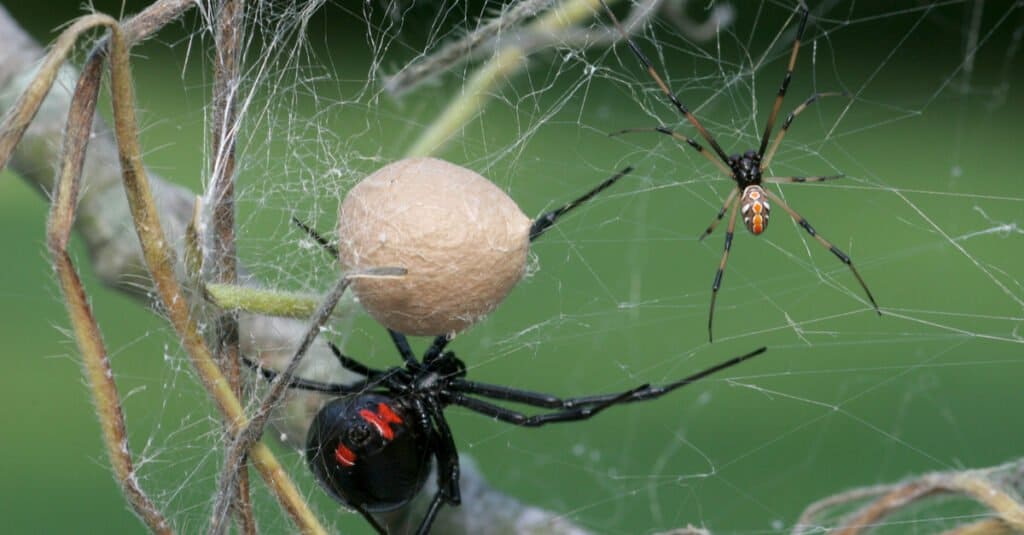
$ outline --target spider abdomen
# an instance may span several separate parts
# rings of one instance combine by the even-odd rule
[[[431,462],[427,437],[420,431],[408,410],[392,398],[380,394],[369,393],[358,396],[336,399],[324,406],[316,415],[308,433],[306,453],[308,463],[321,486],[340,502],[370,512],[390,511],[409,502],[421,489],[429,473]]]
[[[745,225],[750,232],[755,235],[759,235],[765,231],[769,222],[770,207],[765,192],[762,187],[755,185],[751,185],[746,187],[743,191],[740,202],[743,219]]]

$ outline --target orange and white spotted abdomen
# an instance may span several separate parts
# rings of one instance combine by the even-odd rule
[[[768,201],[763,188],[757,185],[752,185],[744,188],[740,202],[740,207],[744,223],[749,231],[755,235],[759,235],[765,231],[767,227],[769,218],[770,208]]]

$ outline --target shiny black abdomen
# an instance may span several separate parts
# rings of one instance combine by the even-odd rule
[[[353,397],[336,399],[324,406],[315,417],[308,433],[306,455],[308,463],[321,486],[341,502],[371,512],[389,511],[408,503],[421,489],[429,473],[432,461],[428,439],[411,416],[412,412],[389,396],[369,393]]]

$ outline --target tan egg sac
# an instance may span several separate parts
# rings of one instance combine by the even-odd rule
[[[411,158],[392,163],[365,178],[351,190],[339,208],[339,255],[342,266],[347,270],[391,266],[405,267],[409,273],[401,279],[356,279],[353,289],[365,309],[378,321],[390,329],[409,335],[432,336],[459,332],[487,315],[499,304],[524,273],[528,250],[531,221],[508,195],[484,177],[468,169],[435,158]]]

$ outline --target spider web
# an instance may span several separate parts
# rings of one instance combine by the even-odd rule
[[[717,304],[714,345],[707,342],[708,291],[721,254],[724,224],[704,242],[696,240],[734,184],[697,153],[657,133],[609,137],[608,131],[664,124],[697,139],[623,44],[602,44],[605,16],[583,23],[531,55],[525,68],[488,90],[488,103],[438,155],[487,175],[533,216],[572,198],[628,163],[638,168],[630,177],[557,225],[533,246],[528,276],[492,316],[451,343],[474,379],[571,397],[670,381],[765,344],[767,355],[657,400],[616,408],[590,421],[532,429],[518,429],[454,407],[446,412],[460,449],[499,490],[599,533],[657,532],[693,524],[720,533],[788,532],[806,504],[852,487],[895,481],[913,474],[995,465],[1019,457],[1024,434],[1011,408],[1023,406],[1024,197],[1017,144],[1024,113],[1020,53],[1024,20],[1022,4],[940,1],[900,4],[833,1],[815,4],[782,114],[816,91],[848,91],[853,97],[822,99],[795,120],[773,163],[773,176],[846,174],[842,181],[771,188],[854,261],[883,309],[879,319],[848,270],[776,207],[767,233],[757,238],[738,227]],[[396,99],[383,89],[392,73],[485,26],[502,7],[491,3],[414,4],[372,0],[358,5],[259,3],[249,8],[239,148],[239,258],[266,287],[321,292],[337,278],[336,265],[289,222],[292,215],[331,235],[339,197],[365,174],[401,157],[489,56],[489,49]],[[121,327],[115,298],[87,279],[120,381],[142,483],[183,531],[203,529],[221,458],[219,422],[169,328],[158,318],[130,318]],[[653,17],[633,36],[677,94],[731,155],[757,146],[795,34],[794,2],[739,3],[728,22],[704,37],[668,16]],[[209,20],[201,14],[185,21],[181,31],[135,52],[144,143],[151,168],[199,191],[210,167],[205,125],[209,88]],[[50,325],[65,325],[52,281],[42,297],[25,295],[21,281],[0,293],[52,307],[39,338],[15,347],[35,364],[61,373],[67,404],[84,405],[85,389],[74,389],[76,352]],[[400,361],[382,329],[364,316],[332,326],[327,335],[372,367],[388,367]],[[937,532],[985,514],[982,509],[956,504],[890,519],[883,532]],[[277,449],[321,516],[345,532],[367,531],[362,519],[339,509],[317,489],[297,451]],[[96,448],[78,447],[30,497],[44,505],[65,476],[86,464],[101,478],[106,462]],[[256,483],[260,527],[271,532],[291,529]],[[86,405],[68,433],[93,442],[97,433]],[[501,31],[492,46],[521,42],[528,20]],[[92,488],[60,495],[63,503],[90,503]],[[685,6],[683,22],[708,18],[709,6]],[[26,255],[45,276],[47,263],[37,251]],[[28,432],[13,439],[34,445],[46,436]],[[20,334],[16,318],[9,318],[5,340]],[[102,513],[120,513],[116,494]],[[31,395],[7,382],[15,400]]]

